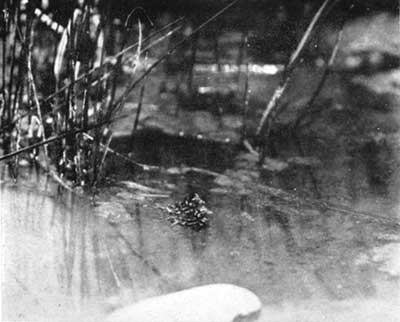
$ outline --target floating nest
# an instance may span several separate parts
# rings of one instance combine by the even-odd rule
[[[168,213],[168,220],[174,225],[179,225],[190,228],[197,231],[201,230],[209,226],[209,217],[213,213],[205,205],[205,201],[196,193],[194,193],[184,198],[183,202],[176,203],[173,205],[169,205],[166,209]]]

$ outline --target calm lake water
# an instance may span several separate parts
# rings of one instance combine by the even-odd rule
[[[225,191],[210,178],[195,174],[179,175],[142,176],[142,183],[165,190],[166,196],[149,198],[136,191],[115,184],[101,192],[94,208],[89,198],[66,192],[58,193],[56,184],[45,175],[25,169],[16,183],[8,178],[3,167],[0,188],[0,204],[2,216],[3,303],[3,320],[55,321],[98,321],[113,309],[147,297],[207,283],[232,283],[249,288],[261,298],[265,306],[261,321],[370,321],[397,321],[399,314],[400,238],[399,205],[390,193],[375,192],[371,186],[353,198],[344,198],[345,183],[338,187],[327,174],[321,192],[329,186],[330,200],[342,200],[341,206],[321,202],[313,198],[297,197],[312,186],[304,184],[307,174],[299,169],[288,187],[288,179],[275,177],[272,183],[278,185],[286,182],[287,193],[254,182],[242,191]],[[208,229],[197,232],[178,226],[171,226],[164,212],[156,207],[180,200],[189,191],[199,191],[214,214]],[[337,167],[336,181],[352,182],[351,189],[365,185],[365,177],[354,183],[354,178],[338,177],[343,172]],[[123,214],[112,222],[102,216],[111,214]]]

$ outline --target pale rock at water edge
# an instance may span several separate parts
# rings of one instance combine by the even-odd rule
[[[229,284],[211,284],[164,295],[150,298],[143,300],[131,305],[117,310],[110,314],[106,319],[107,322],[239,322],[244,321],[248,322],[257,320],[259,314],[262,306],[261,302],[255,294],[244,288]]]

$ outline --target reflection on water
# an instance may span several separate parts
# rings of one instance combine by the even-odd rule
[[[238,66],[237,64],[194,64],[194,72],[220,73],[221,71],[224,73],[229,73],[248,72],[252,74],[261,75],[274,75],[278,73],[283,71],[284,66],[279,64],[254,64],[242,65]],[[142,71],[145,67],[153,64],[157,59],[151,59],[147,58],[146,66],[144,62],[139,63],[138,67],[123,66],[123,70],[125,73],[129,73],[133,74],[137,72],[138,68]]]
[[[44,176],[26,172],[16,184],[2,175],[0,198],[3,229],[3,265],[4,269],[3,298],[4,318],[8,320],[51,321],[97,321],[109,310],[145,297],[212,282],[232,283],[249,288],[261,297],[268,316],[273,318],[280,309],[285,315],[284,321],[297,321],[297,311],[304,315],[321,317],[328,304],[332,313],[337,305],[346,317],[347,310],[355,319],[358,315],[351,303],[356,300],[361,310],[370,303],[382,303],[382,310],[396,300],[400,272],[394,269],[383,271],[381,267],[397,261],[390,252],[383,256],[380,250],[390,245],[394,250],[398,245],[399,225],[388,219],[377,219],[358,212],[342,212],[332,209],[319,207],[277,197],[263,191],[245,196],[210,193],[206,195],[208,204],[214,213],[209,230],[194,232],[178,226],[171,227],[162,212],[152,207],[152,203],[163,204],[166,200],[155,200],[146,205],[134,200],[113,198],[124,205],[132,220],[112,225],[103,218],[94,215],[90,201],[66,192],[58,194],[54,184]]]
[[[193,69],[197,72],[206,72],[219,73],[221,72],[228,73],[247,72],[255,74],[266,75],[274,75],[278,73],[283,71],[284,67],[283,65],[267,64],[262,65],[258,64],[241,65],[239,66],[236,64],[223,64],[219,66],[216,64],[196,64]]]

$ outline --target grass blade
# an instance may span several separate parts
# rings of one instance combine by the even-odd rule
[[[263,134],[268,139],[269,132],[274,118],[277,113],[276,109],[280,101],[280,99],[285,91],[291,79],[291,75],[306,44],[316,24],[321,17],[326,7],[330,3],[335,0],[325,0],[316,13],[310,23],[304,34],[297,47],[291,56],[287,65],[284,72],[283,77],[281,82],[276,89],[273,95],[269,101],[264,111],[256,132],[256,136],[260,138]]]
[[[313,92],[309,100],[305,105],[304,112],[297,119],[293,127],[294,129],[298,128],[300,124],[306,116],[310,116],[310,113],[313,113],[312,108],[316,99],[320,93],[331,71],[341,43],[343,35],[344,27],[344,21],[343,21],[339,31],[336,38],[335,43],[329,58],[328,63],[327,63],[322,76],[316,88]]]

